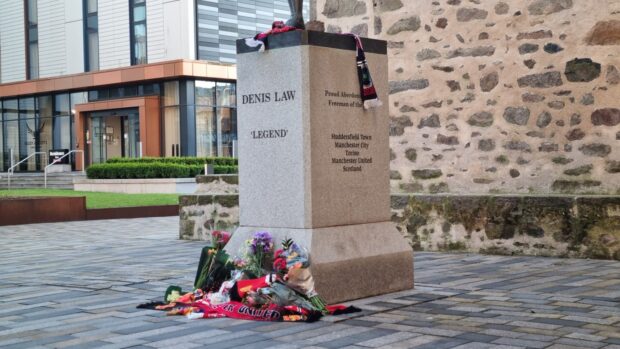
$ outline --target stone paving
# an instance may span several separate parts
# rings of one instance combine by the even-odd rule
[[[61,223],[0,227],[2,246],[0,261],[0,348],[11,348],[285,348],[620,348],[620,262],[523,257],[509,257],[463,254],[415,253],[416,289],[353,302],[364,311],[349,316],[327,317],[316,323],[268,323],[226,319],[188,320],[184,317],[166,317],[163,312],[135,309],[137,304],[161,298],[170,283],[191,287],[202,243],[178,240],[178,218],[165,218]]]

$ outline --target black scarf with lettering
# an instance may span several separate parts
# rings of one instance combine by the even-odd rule
[[[354,34],[349,34],[354,38],[356,45],[356,60],[361,96],[364,108],[364,109],[368,109],[382,106],[382,102],[378,98],[375,87],[372,80],[368,66],[360,37]]]

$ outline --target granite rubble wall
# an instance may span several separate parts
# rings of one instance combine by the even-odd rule
[[[620,196],[571,196],[567,195],[545,196],[521,195],[459,195],[441,194],[425,195],[397,194],[391,196],[392,221],[407,240],[414,250],[437,251],[454,251],[511,255],[530,255],[620,260]],[[200,240],[211,242],[211,230],[235,231],[239,221],[238,194],[196,194],[180,196],[180,238],[187,240]]]
[[[312,13],[328,32],[351,32],[388,41],[389,53],[389,84],[391,167],[392,193],[454,193],[458,194],[525,193],[620,194],[620,1],[614,0],[436,0],[314,0]]]

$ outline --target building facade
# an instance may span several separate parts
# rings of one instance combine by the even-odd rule
[[[248,37],[269,29],[273,21],[289,17],[287,0],[16,0],[0,2],[0,171],[7,171],[9,167],[32,154],[37,153],[14,170],[19,171],[40,171],[47,165],[47,152],[52,149],[83,150],[87,165],[118,156],[235,156],[236,139],[235,40],[240,37]],[[73,167],[81,168],[80,157],[71,155]]]

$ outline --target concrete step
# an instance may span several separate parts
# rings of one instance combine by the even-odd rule
[[[24,173],[16,172],[11,177],[11,189],[34,188],[45,188],[45,180],[43,172],[34,172]],[[50,173],[47,177],[47,188],[64,189],[73,189],[73,181],[76,179],[83,179],[87,177],[81,172],[68,172],[64,173]],[[8,189],[8,174],[6,173],[0,173],[0,189]]]

